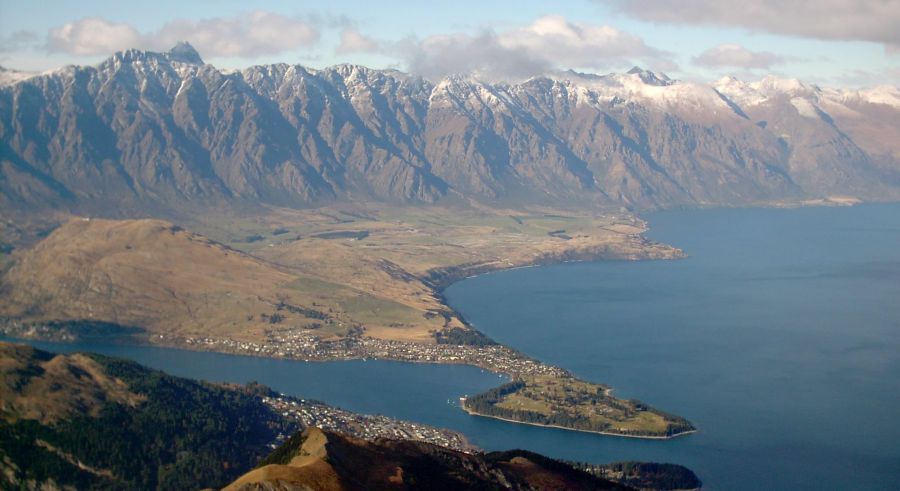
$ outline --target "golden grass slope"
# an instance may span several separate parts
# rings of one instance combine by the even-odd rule
[[[21,257],[5,276],[3,285],[6,298],[1,307],[5,316],[35,319],[74,319],[97,320],[147,328],[155,332],[201,332],[212,329],[236,332],[254,327],[249,317],[272,311],[277,287],[293,280],[294,276],[256,259],[159,220],[125,220],[71,219]]]
[[[329,439],[319,428],[311,427],[303,431],[304,441],[297,453],[287,464],[269,464],[250,471],[226,487],[221,491],[280,490],[314,490],[321,491],[332,490],[336,491],[346,489],[340,477],[333,467],[326,461],[328,454],[326,448]]]
[[[0,342],[0,417],[8,422],[24,419],[36,420],[43,424],[49,424],[75,414],[85,414],[96,416],[106,402],[114,402],[131,406],[135,406],[145,398],[129,391],[127,385],[121,380],[108,376],[97,362],[82,354],[43,356],[32,347]]]
[[[1,278],[0,316],[20,323],[65,320],[103,321],[146,329],[154,342],[186,337],[255,342],[304,336],[335,340],[356,332],[375,338],[426,343],[435,343],[434,332],[449,327],[466,327],[443,301],[437,288],[466,275],[519,266],[573,259],[612,258],[632,259],[678,257],[679,251],[641,238],[643,224],[632,216],[620,214],[595,215],[549,210],[490,210],[478,208],[407,207],[370,209],[361,206],[307,210],[273,209],[260,215],[234,216],[203,215],[191,221],[190,227],[203,231],[215,241],[160,220],[112,220],[72,218],[31,248],[15,252],[13,265]]]
[[[108,220],[77,218],[69,220],[32,248],[23,252],[2,279],[3,300],[0,304],[1,316],[25,322],[60,320],[94,320],[144,328],[152,334],[260,341],[272,332],[299,331],[323,338],[343,337],[356,324],[377,333],[379,329],[400,332],[396,335],[426,342],[433,338],[429,331],[442,328],[444,319],[427,319],[423,310],[429,303],[414,303],[419,309],[342,284],[327,283],[296,268],[278,265],[223,245],[160,220]],[[323,319],[308,315],[311,310],[328,317]],[[340,255],[331,254],[329,259],[340,264]]]

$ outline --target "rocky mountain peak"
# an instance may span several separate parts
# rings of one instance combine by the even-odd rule
[[[179,41],[173,48],[168,51],[167,56],[171,61],[175,61],[192,64],[202,65],[204,62],[199,54],[193,46],[186,41]]]
[[[636,75],[640,80],[649,85],[664,86],[674,83],[666,74],[662,73],[658,74],[652,71],[644,69],[637,66],[635,66],[626,73],[630,75]]]

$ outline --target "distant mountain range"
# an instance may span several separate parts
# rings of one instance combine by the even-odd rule
[[[735,205],[846,196],[875,200],[900,199],[900,90],[893,86],[864,90],[831,89],[771,77],[749,84],[729,77],[710,84],[684,82],[636,68],[624,74],[593,75],[568,72],[512,84],[486,82],[458,75],[434,82],[395,71],[343,65],[317,70],[282,63],[226,72],[204,62],[190,45],[182,43],[166,53],[131,50],[120,52],[95,67],[70,66],[35,76],[3,69],[0,73],[0,207],[23,211],[61,209],[117,215],[135,215],[227,204],[316,205],[344,199],[398,203],[467,200],[513,204],[566,204],[584,206],[626,206],[638,209],[685,205]]]

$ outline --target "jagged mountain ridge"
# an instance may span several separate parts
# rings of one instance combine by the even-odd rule
[[[900,198],[900,114],[900,92],[894,86],[862,91],[823,89],[796,81],[770,78],[753,84],[727,78],[710,85],[676,81],[638,68],[625,74],[591,75],[569,72],[513,84],[485,82],[455,75],[435,83],[399,72],[344,64],[315,71],[298,65],[276,64],[225,72],[205,63],[186,42],[165,53],[127,50],[93,67],[70,67],[0,83],[0,203],[10,209],[31,210],[57,207],[128,215],[146,213],[149,207],[209,206],[237,202],[309,207],[339,199],[429,203],[457,195],[482,201],[630,206],[640,208],[705,204],[729,205],[846,195],[876,200]]]

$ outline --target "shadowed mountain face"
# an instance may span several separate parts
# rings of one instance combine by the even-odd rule
[[[482,455],[465,454],[422,442],[389,440],[367,441],[316,428],[309,428],[290,439],[253,470],[226,487],[225,491],[276,490],[318,490],[339,491],[362,490],[407,490],[418,489],[441,490],[473,489],[486,490],[627,490],[632,488],[601,479],[554,460],[526,451],[495,452]]]
[[[221,386],[174,377],[129,361],[91,354],[56,355],[26,346],[0,342],[0,489],[58,489],[105,490],[195,489],[226,484],[256,464],[269,450],[279,433],[295,431],[297,426],[271,410],[250,389]]]
[[[727,78],[712,85],[679,82],[642,70],[603,76],[570,73],[513,84],[491,84],[464,77],[451,77],[435,83],[394,71],[343,65],[317,70],[283,64],[251,67],[239,72],[224,72],[204,63],[189,45],[181,44],[168,53],[125,50],[94,67],[66,67],[41,76],[5,78],[0,85],[0,204],[10,209],[31,210],[57,207],[122,215],[244,203],[309,206],[344,198],[396,202],[432,202],[454,196],[510,203],[572,203],[652,207],[688,204],[732,204],[852,195],[866,199],[900,198],[900,148],[892,143],[900,110],[900,93],[893,87],[870,91],[825,90],[793,81],[770,79],[750,84]]]

